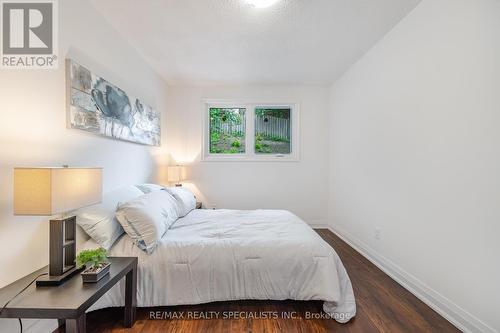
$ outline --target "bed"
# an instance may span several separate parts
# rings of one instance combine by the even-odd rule
[[[153,253],[149,254],[138,248],[127,234],[123,234],[109,250],[109,256],[138,256],[138,306],[143,307],[195,304],[234,300],[322,300],[324,312],[340,323],[348,322],[356,313],[356,305],[350,280],[338,255],[312,228],[291,212],[280,210],[212,210],[198,209],[175,221],[161,239]],[[123,306],[124,286],[122,282],[102,297],[90,310],[110,307]],[[94,240],[90,239],[83,245],[83,249],[99,247]]]

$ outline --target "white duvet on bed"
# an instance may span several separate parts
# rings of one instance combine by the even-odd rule
[[[186,216],[176,221],[163,237],[154,252],[149,255],[135,246],[127,235],[122,236],[109,252],[110,256],[138,256],[138,306],[160,306],[205,303],[219,301],[251,299],[269,300],[325,300],[323,310],[339,322],[347,322],[356,314],[356,306],[351,283],[341,261],[333,249],[308,225],[290,212],[274,210],[241,211],[233,210],[194,210]],[[115,306],[124,306],[124,280],[99,300],[90,310]],[[93,248],[98,246],[90,239],[83,248]]]

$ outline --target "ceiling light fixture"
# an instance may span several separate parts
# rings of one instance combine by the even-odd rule
[[[246,2],[252,6],[258,8],[266,8],[271,6],[280,0],[245,0],[245,2]]]

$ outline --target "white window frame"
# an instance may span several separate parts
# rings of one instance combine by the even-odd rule
[[[258,100],[221,100],[205,99],[203,102],[203,138],[202,161],[270,161],[293,162],[299,161],[300,143],[300,110],[299,103],[295,102],[289,102],[283,103],[274,101]],[[255,108],[266,108],[264,107],[275,108],[290,108],[291,112],[291,122],[290,126],[291,138],[291,150],[290,154],[255,154]],[[209,110],[214,107],[221,108],[244,108],[246,120],[245,137],[245,153],[237,154],[210,154],[210,131]]]

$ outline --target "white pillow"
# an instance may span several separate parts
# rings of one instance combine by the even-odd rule
[[[170,187],[165,189],[176,199],[179,207],[179,217],[183,217],[196,208],[196,199],[194,195],[191,191],[186,188],[182,187]]]
[[[102,203],[82,208],[75,211],[72,214],[77,216],[76,222],[94,241],[107,250],[109,250],[113,244],[124,232],[120,224],[115,217],[115,213],[118,206],[119,202],[127,202],[144,194],[134,186],[130,186],[125,188],[110,192],[104,195]]]
[[[150,193],[156,191],[162,190],[166,187],[156,184],[144,183],[146,184],[140,184],[135,186],[145,194]]]
[[[124,204],[120,205],[116,213],[116,217],[126,232],[133,240],[137,246],[148,253],[152,253],[158,243],[169,227],[179,218],[177,204],[175,200],[170,194],[165,191],[156,191],[141,196]]]

